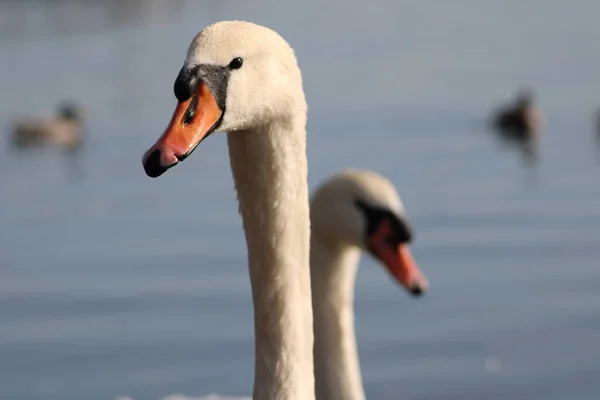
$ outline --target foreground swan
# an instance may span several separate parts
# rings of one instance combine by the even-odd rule
[[[157,177],[190,155],[199,143],[213,132],[220,131],[228,132],[229,155],[247,244],[249,270],[254,307],[255,343],[255,373],[253,399],[314,400],[313,337],[309,260],[309,240],[310,235],[306,148],[306,105],[301,76],[293,50],[284,39],[270,29],[246,22],[230,21],[217,23],[206,28],[195,37],[189,47],[186,59],[174,85],[177,106],[170,123],[156,144],[145,153],[142,161],[148,176]]]
[[[419,295],[428,288],[428,283],[413,261],[408,245],[412,235],[401,201],[393,185],[385,177],[370,171],[346,170],[328,179],[314,193],[311,202],[311,276],[313,303],[315,343],[314,358],[317,400],[360,400],[365,398],[361,377],[355,337],[353,303],[356,272],[361,251],[369,252],[385,265],[394,278],[415,295]]]

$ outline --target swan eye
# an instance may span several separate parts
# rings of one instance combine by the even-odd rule
[[[239,57],[236,57],[229,63],[228,67],[232,70],[241,68],[243,64],[243,59]]]

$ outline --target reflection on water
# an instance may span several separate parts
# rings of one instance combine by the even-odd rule
[[[540,144],[536,141],[519,139],[494,132],[496,136],[501,149],[510,150],[516,153],[522,162],[523,166],[529,168],[535,167],[540,162]]]
[[[60,159],[60,163],[63,164],[64,175],[68,181],[74,184],[82,184],[85,178],[85,145],[81,144],[80,146],[70,149],[61,149],[49,148],[42,150],[46,152],[56,152]],[[16,153],[12,156],[19,157],[23,153],[28,152],[30,158],[39,158],[35,155],[42,151],[39,147],[34,149],[30,148],[13,148],[12,151]]]
[[[275,28],[294,45],[302,67],[309,108],[308,144],[311,187],[345,166],[371,168],[389,177],[399,188],[417,231],[413,254],[433,285],[424,301],[410,301],[369,257],[364,259],[359,272],[356,298],[358,342],[367,396],[373,399],[595,399],[600,391],[599,294],[600,223],[598,165],[591,149],[589,110],[596,105],[600,5],[594,1],[567,2],[544,0],[514,3],[461,0],[445,3],[394,1],[279,2],[274,0],[214,2],[178,1],[0,2],[0,125],[5,128],[15,115],[39,115],[53,109],[62,99],[76,99],[88,108],[86,143],[81,152],[69,155],[52,148],[15,152],[4,138],[0,143],[0,199],[0,372],[2,397],[23,399],[104,400],[125,394],[135,399],[157,399],[171,393],[249,395],[253,376],[252,313],[243,239],[223,134],[213,136],[175,171],[159,181],[146,178],[140,157],[167,124],[175,101],[172,87],[192,35],[216,19],[249,19]],[[509,96],[522,81],[535,87],[548,121],[539,145],[539,162],[525,170],[513,151],[500,151],[485,124],[490,105]]]

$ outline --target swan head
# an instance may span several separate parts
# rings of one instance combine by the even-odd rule
[[[148,176],[156,177],[189,156],[200,142],[214,132],[230,132],[251,130],[278,122],[289,123],[294,116],[306,119],[306,104],[302,87],[302,79],[293,50],[279,34],[263,26],[241,21],[223,21],[209,26],[196,35],[190,44],[185,61],[174,83],[174,92],[177,102],[171,121],[162,136],[143,156],[143,165]]]
[[[416,264],[409,249],[409,244],[413,238],[413,231],[406,216],[404,207],[398,194],[392,183],[382,176],[371,171],[347,169],[329,179],[320,186],[312,196],[310,209],[312,234],[314,239],[337,246],[346,246],[357,247],[373,256],[383,264],[395,279],[413,295],[420,295],[428,289],[429,283]]]

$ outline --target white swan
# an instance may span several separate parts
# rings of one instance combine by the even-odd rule
[[[310,205],[311,217],[311,275],[314,321],[314,360],[317,400],[361,400],[365,398],[358,358],[355,335],[353,303],[356,272],[361,251],[370,253],[384,264],[393,277],[415,295],[419,295],[428,288],[428,282],[414,262],[407,244],[411,241],[412,230],[406,218],[403,205],[393,185],[385,177],[370,171],[348,169],[329,178],[313,194]]]
[[[310,230],[306,148],[306,105],[301,76],[293,50],[284,39],[270,29],[247,22],[229,21],[214,24],[201,31],[190,44],[185,62],[175,82],[174,91],[178,102],[170,123],[160,139],[145,154],[142,161],[148,176],[156,177],[187,157],[204,138],[216,131],[228,132],[229,155],[246,239],[255,318],[255,373],[253,399],[306,400],[314,399],[313,333],[309,261]]]

